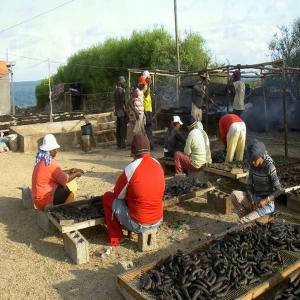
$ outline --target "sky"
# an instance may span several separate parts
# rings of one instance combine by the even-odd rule
[[[148,1],[126,0],[74,0],[61,7],[41,16],[7,30],[5,29],[56,7],[68,1],[66,0],[14,0],[6,1],[2,0],[0,12],[0,60],[6,60],[7,54],[10,61],[14,61],[16,65],[14,69],[14,81],[20,81],[39,80],[48,77],[48,66],[47,59],[50,59],[50,73],[54,74],[59,65],[65,63],[70,56],[81,49],[96,45],[111,37],[129,37],[134,30],[141,31],[162,25],[174,36],[174,0],[154,0]],[[268,48],[268,44],[281,25],[290,25],[300,14],[300,0],[241,0],[237,1],[227,0],[177,0],[179,36],[183,37],[185,33],[190,31],[200,33],[206,41],[206,46],[212,53],[214,60],[234,64],[259,63],[270,59]]]

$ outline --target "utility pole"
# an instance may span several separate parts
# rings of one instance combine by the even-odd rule
[[[6,63],[9,67],[8,68],[10,76],[10,93],[11,111],[12,115],[15,115],[15,109],[14,92],[13,75],[13,66],[16,64],[13,62],[9,62],[9,50],[7,47],[6,52]]]
[[[49,102],[50,106],[49,121],[52,122],[53,122],[52,113],[53,113],[52,110],[52,98],[51,83],[50,67],[50,60],[48,57],[48,78],[49,94]]]
[[[178,74],[180,71],[180,64],[179,47],[178,29],[177,14],[177,0],[174,0],[174,7],[175,25],[175,30],[176,48],[177,68]],[[179,104],[179,95],[180,79],[180,75],[177,75],[176,78],[176,96],[177,104]]]

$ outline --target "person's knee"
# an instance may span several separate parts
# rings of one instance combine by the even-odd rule
[[[174,159],[178,159],[180,156],[180,151],[176,151],[174,154]]]
[[[114,200],[115,198],[114,193],[110,192],[106,192],[103,196],[103,207],[110,207],[111,209]]]

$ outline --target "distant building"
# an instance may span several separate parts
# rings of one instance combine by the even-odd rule
[[[10,85],[9,72],[7,66],[7,62],[5,61],[0,61],[0,115],[4,115],[12,113],[11,112],[11,108],[10,91]]]

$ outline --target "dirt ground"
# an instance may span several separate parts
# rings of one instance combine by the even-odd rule
[[[203,233],[219,233],[232,226],[237,219],[235,215],[227,216],[215,214],[207,210],[205,199],[196,198],[179,205],[166,209],[164,219],[165,221],[159,232],[158,239],[160,250],[152,253],[140,253],[137,249],[137,242],[125,240],[122,246],[113,249],[112,254],[104,260],[100,256],[107,248],[105,227],[101,226],[80,231],[90,242],[90,263],[78,266],[73,264],[63,249],[62,237],[59,233],[52,235],[47,235],[37,226],[35,218],[35,211],[23,209],[21,201],[21,187],[31,185],[31,176],[34,160],[34,154],[12,153],[0,154],[1,169],[0,181],[0,299],[123,299],[116,288],[116,275],[124,271],[123,265],[130,262],[136,267],[160,258],[179,249],[190,249],[198,244],[200,240],[204,238]],[[78,198],[85,198],[91,195],[100,195],[107,190],[111,190],[118,175],[130,160],[128,150],[118,150],[114,146],[104,149],[97,149],[91,153],[85,154],[78,150],[71,152],[59,152],[57,159],[62,168],[76,167],[85,170],[86,174],[78,180],[79,191]],[[265,140],[271,154],[282,154],[283,146],[279,144],[282,139],[280,136],[258,135]],[[300,135],[296,134],[292,137],[293,145],[290,151],[292,156],[299,156]],[[155,157],[161,156],[161,152],[154,152]]]

